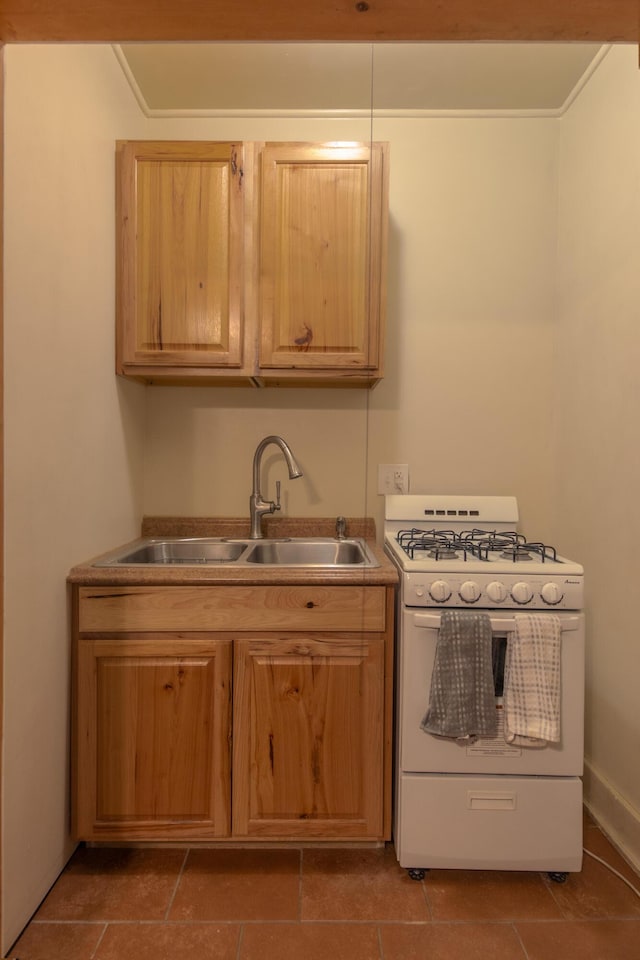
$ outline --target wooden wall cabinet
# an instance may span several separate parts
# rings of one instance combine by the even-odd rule
[[[388,146],[382,143],[337,145],[296,143],[267,143],[260,152],[260,195],[262,211],[260,237],[259,374],[265,383],[285,383],[290,380],[322,381],[330,370],[341,384],[374,382],[382,377],[386,262],[388,187]]]
[[[244,219],[244,149],[242,143],[131,141],[117,143],[117,303],[116,372],[141,379],[197,379],[214,371],[222,379],[250,374],[245,368],[243,301]]]
[[[117,373],[149,382],[373,386],[383,375],[386,280],[389,144],[250,143],[123,141],[117,144]]]
[[[391,838],[391,728],[393,641],[393,586],[307,586],[74,587],[73,831],[77,840],[212,839],[291,840],[310,839],[379,840]]]

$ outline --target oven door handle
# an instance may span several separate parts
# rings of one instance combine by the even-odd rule
[[[439,629],[441,617],[439,613],[415,613],[413,616],[413,622],[415,626],[427,629]],[[516,628],[516,622],[514,618],[498,618],[490,617],[491,627],[493,632],[498,633],[513,632]],[[561,628],[563,632],[568,631],[577,630],[581,619],[577,616],[568,616],[561,619]]]

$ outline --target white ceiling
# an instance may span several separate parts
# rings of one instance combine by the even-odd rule
[[[459,110],[560,111],[607,50],[598,44],[565,43],[388,43],[368,44],[234,43],[126,43],[115,49],[145,112],[149,114],[230,111],[369,111],[373,103],[375,110],[452,111]]]

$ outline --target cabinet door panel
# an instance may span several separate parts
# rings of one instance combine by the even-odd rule
[[[119,367],[146,365],[198,367],[237,367],[241,366],[242,260],[243,252],[242,145],[229,143],[197,143],[127,142],[119,146],[120,181],[118,222],[121,233],[121,256],[119,266],[119,341],[121,354]]]
[[[264,837],[380,837],[382,829],[384,644],[381,638],[311,639],[295,640],[237,640],[235,646],[233,835]]]
[[[386,245],[386,166],[384,162],[384,144],[361,145],[266,144],[261,156],[261,193],[262,199],[260,277],[261,368],[358,371],[379,369],[381,361],[381,332],[384,286],[383,267]]]
[[[229,798],[230,642],[171,638],[140,640],[93,638],[78,641],[77,738],[79,757],[75,781],[78,838],[188,836],[226,836],[229,832]]]

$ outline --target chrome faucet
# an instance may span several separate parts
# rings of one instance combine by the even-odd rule
[[[258,445],[255,452],[253,462],[253,490],[250,500],[250,520],[251,526],[250,539],[257,539],[262,538],[261,523],[262,516],[267,513],[273,513],[281,509],[280,502],[280,482],[276,481],[276,502],[263,500],[260,488],[260,475],[262,456],[265,449],[268,445],[273,443],[279,447],[286,461],[290,479],[300,478],[304,475],[299,467],[288,445],[280,436],[271,435],[264,438]]]

